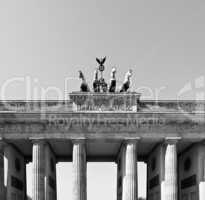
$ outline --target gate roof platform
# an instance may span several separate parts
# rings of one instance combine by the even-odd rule
[[[168,138],[179,138],[178,153],[182,152],[196,142],[203,142],[205,138],[205,101],[187,100],[140,100],[140,94],[132,92],[130,93],[83,93],[76,92],[69,94],[69,100],[25,101],[14,100],[0,102],[0,138],[6,142],[11,144],[24,155],[31,160],[32,150],[32,140],[46,140],[51,146],[59,161],[71,161],[72,149],[72,140],[78,139],[82,139],[86,141],[87,161],[114,161],[124,140],[131,139],[135,139],[139,140],[138,150],[139,160],[144,160],[157,144],[164,142]]]

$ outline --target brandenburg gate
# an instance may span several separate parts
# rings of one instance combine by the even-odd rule
[[[117,166],[117,200],[137,200],[138,183],[137,178],[137,161],[147,162],[147,200],[205,200],[205,101],[162,101],[140,100],[140,94],[134,92],[120,93],[114,93],[72,92],[68,101],[8,101],[0,102],[0,149],[1,153],[0,162],[0,200],[26,200],[26,163],[33,162],[33,170],[31,175],[33,179],[32,200],[56,200],[56,163],[62,161],[69,161],[73,163],[73,200],[87,200],[86,184],[87,180],[86,169],[86,163],[91,161],[102,162],[115,162]]]

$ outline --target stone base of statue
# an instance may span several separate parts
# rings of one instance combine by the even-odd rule
[[[73,92],[69,94],[70,100],[72,101],[73,105],[73,109],[76,111],[115,111],[119,112],[130,111],[135,112],[138,110],[138,106],[140,95],[140,94],[135,92],[121,93],[97,93],[91,92],[87,93],[79,92]]]

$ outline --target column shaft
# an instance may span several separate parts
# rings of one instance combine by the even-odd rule
[[[32,200],[44,200],[45,198],[45,187],[44,183],[45,171],[45,158],[44,143],[42,142],[35,142],[33,145],[33,196]]]
[[[164,200],[177,200],[177,180],[177,156],[176,143],[169,143],[168,145],[167,143],[165,154],[165,191]]]
[[[124,152],[123,150],[124,157],[123,161],[124,161],[123,183],[122,194],[122,200],[137,200],[137,145],[136,141],[127,141],[124,145]]]
[[[87,177],[86,179],[87,174],[86,154],[85,145],[83,141],[74,141],[73,148],[73,188],[73,200],[86,200],[87,198],[87,182]]]

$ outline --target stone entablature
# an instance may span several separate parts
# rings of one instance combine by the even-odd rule
[[[144,138],[149,137],[164,137],[168,135],[183,137],[196,137],[205,138],[204,132],[205,128],[205,101],[150,101],[140,101],[140,94],[136,93],[83,93],[75,92],[70,94],[70,100],[64,101],[0,101],[0,137],[19,137],[26,138],[38,135],[42,137],[59,137],[57,138],[69,137],[73,134],[75,135],[82,134],[87,136],[92,135],[102,135],[108,137],[123,137],[126,135],[131,135]]]
[[[41,112],[48,113],[59,113],[76,112],[76,108],[71,100],[45,100],[47,101],[37,100],[30,101],[22,100],[9,100],[7,101],[0,101],[0,113],[43,113]],[[151,100],[141,100],[137,103],[138,109],[137,107],[138,112],[163,113],[185,113],[183,112],[190,113],[205,113],[205,101],[183,100],[157,100],[159,101]],[[120,108],[116,111],[120,112]],[[87,110],[89,112],[93,111],[91,110]],[[84,108],[84,110],[81,111],[86,111]],[[101,112],[103,112],[102,109]]]
[[[112,113],[112,115],[109,113],[60,113],[58,114],[52,113],[41,116],[39,113],[5,113],[0,115],[0,137],[16,139],[34,137],[53,138],[57,138],[61,139],[66,138],[74,138],[82,135],[88,138],[110,138],[117,139],[127,137],[140,137],[145,139],[154,137],[159,138],[163,138],[167,136],[180,137],[189,139],[198,138],[205,139],[204,131],[205,129],[205,118],[204,114],[194,114],[186,116],[187,115],[172,113]]]

